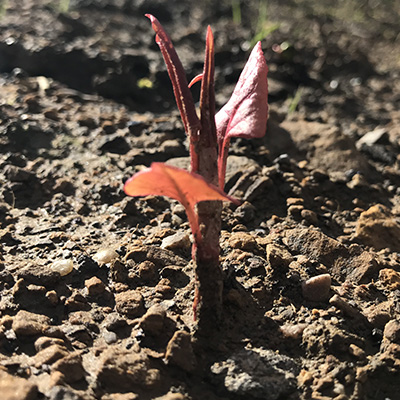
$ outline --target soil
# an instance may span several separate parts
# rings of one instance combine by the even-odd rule
[[[399,1],[345,1],[332,8],[310,0],[274,1],[254,4],[235,2],[204,0],[194,2],[123,0],[19,0],[1,2],[0,37],[0,389],[4,400],[253,399],[400,399],[400,68]],[[221,265],[224,272],[224,309],[221,323],[207,340],[197,341],[193,318],[194,276],[190,253],[190,232],[182,206],[160,197],[128,198],[122,191],[123,181],[155,160],[186,167],[188,163],[187,141],[175,106],[171,88],[146,12],[156,15],[171,35],[190,78],[201,72],[206,25],[211,24],[216,40],[216,87],[218,108],[227,101],[257,35],[261,38],[268,65],[270,115],[265,138],[249,141],[238,139],[231,144],[225,191],[243,201],[241,205],[224,204],[221,240]]]

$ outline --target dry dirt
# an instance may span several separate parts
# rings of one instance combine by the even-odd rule
[[[31,400],[236,399],[395,400],[400,398],[400,63],[398,1],[341,1],[331,9],[311,0],[246,4],[226,1],[56,0],[16,0],[0,2],[0,387],[1,400]],[[185,167],[188,163],[187,141],[174,104],[171,87],[148,20],[142,16],[146,11],[157,16],[171,34],[190,78],[201,72],[206,25],[211,24],[216,40],[216,86],[218,107],[227,100],[243,66],[254,38],[260,33],[269,68],[270,114],[266,137],[255,141],[236,140],[231,147],[225,191],[244,201],[239,207],[224,204],[221,240],[221,265],[225,273],[223,319],[207,343],[196,341],[192,309],[194,291],[189,229],[182,206],[163,198],[128,199],[122,191],[123,181],[155,160]]]

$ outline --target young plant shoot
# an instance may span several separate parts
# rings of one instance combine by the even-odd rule
[[[194,239],[192,250],[192,256],[195,263],[196,289],[194,304],[194,315],[198,314],[199,330],[206,332],[215,328],[221,315],[223,280],[222,271],[219,265],[219,241],[221,226],[222,201],[236,201],[223,193],[229,144],[232,137],[257,138],[265,135],[268,112],[268,104],[267,67],[260,42],[255,46],[241,75],[230,100],[216,115],[215,113],[214,72],[214,41],[211,27],[207,30],[204,68],[203,73],[192,80],[189,86],[184,69],[169,37],[155,16],[147,15],[156,34],[156,40],[165,61],[185,130],[188,136],[191,165],[191,172],[154,162],[150,168],[136,174],[125,183],[124,190],[128,196],[139,196],[154,195],[167,196],[179,201],[185,208]],[[189,87],[201,80],[200,101],[200,116],[197,115],[194,102]]]

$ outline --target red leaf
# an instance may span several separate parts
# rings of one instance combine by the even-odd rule
[[[177,105],[181,115],[185,130],[189,137],[191,142],[197,141],[200,129],[200,122],[195,109],[193,98],[189,89],[184,69],[172,43],[172,42],[160,23],[152,14],[146,14],[152,23],[152,27],[156,34],[156,42],[160,49],[163,56],[172,85]],[[196,164],[195,160],[192,160],[192,164]]]
[[[260,42],[258,42],[254,48],[239,78],[238,82],[230,99],[224,107],[217,113],[216,118],[217,133],[219,148],[219,175],[220,187],[223,188],[225,176],[226,161],[230,137],[257,138],[264,136],[266,130],[266,126],[268,115],[268,91],[267,74],[268,70]]]
[[[134,175],[125,183],[124,188],[125,193],[130,196],[145,196],[149,195],[166,196],[179,201],[185,208],[192,231],[196,241],[201,241],[201,236],[195,206],[198,202],[210,200],[236,201],[225,194],[216,187],[207,183],[201,176],[190,172],[161,163],[152,163],[150,167]]]

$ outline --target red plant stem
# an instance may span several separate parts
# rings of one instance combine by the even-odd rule
[[[205,335],[214,330],[222,314],[222,301],[223,275],[219,263],[219,255],[220,251],[219,242],[221,226],[221,219],[222,201],[207,201],[197,204],[198,219],[202,238],[201,243],[196,243],[193,250],[196,264],[196,291],[194,307],[199,319],[199,334]],[[214,69],[214,42],[211,30],[208,26],[206,42],[206,51],[200,98],[200,113],[201,129],[199,139],[195,144],[194,152],[198,155],[198,173],[204,177],[210,183],[218,185],[218,166],[217,139],[215,121]]]

